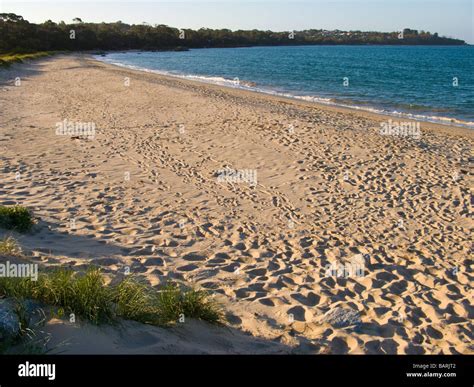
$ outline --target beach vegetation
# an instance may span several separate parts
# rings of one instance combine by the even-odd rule
[[[462,40],[439,36],[438,34],[406,28],[401,31],[387,32],[374,32],[313,29],[298,31],[273,31],[217,29],[201,28],[197,30],[186,29],[182,30],[162,24],[152,26],[146,23],[130,25],[119,21],[112,23],[90,23],[76,17],[70,25],[63,22],[56,23],[50,20],[37,24],[28,22],[22,16],[11,13],[0,13],[0,53],[34,53],[39,56],[41,52],[60,51],[127,50],[185,50],[193,48],[267,46],[294,45],[362,45],[372,44],[395,45],[462,45],[466,43]],[[8,58],[7,63],[13,60]]]
[[[26,232],[30,231],[34,224],[34,218],[32,212],[28,208],[18,205],[13,206],[0,206],[0,227],[5,229],[12,230],[20,232]]]
[[[4,309],[2,318],[6,317],[5,312],[11,313],[7,320],[13,321],[16,326],[14,332],[2,325],[0,327],[0,354],[35,355],[43,355],[51,352],[54,348],[47,349],[47,345],[50,339],[50,335],[43,335],[41,329],[45,321],[44,311],[39,308],[34,310],[29,307],[24,301],[15,299],[8,299],[9,303],[10,309]]]
[[[1,241],[0,239],[0,255],[15,256],[20,255],[21,253],[21,249],[18,243],[13,237],[9,236],[5,236]]]
[[[0,67],[8,67],[15,63],[21,63],[26,60],[31,60],[35,59],[42,58],[53,55],[53,52],[43,51],[38,52],[28,53],[6,53],[0,54]]]
[[[0,297],[12,297],[18,300],[34,300],[43,304],[60,308],[67,314],[72,314],[94,324],[114,323],[121,319],[127,319],[158,326],[167,326],[189,318],[197,319],[216,324],[223,322],[223,314],[220,307],[206,291],[183,287],[176,284],[166,284],[158,288],[152,287],[132,277],[127,277],[117,283],[107,282],[105,277],[98,268],[90,268],[84,273],[76,272],[70,269],[56,269],[41,273],[36,281],[29,278],[0,278]]]

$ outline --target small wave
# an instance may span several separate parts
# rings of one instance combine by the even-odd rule
[[[238,79],[240,78],[229,79],[221,77],[215,76],[205,76],[189,74],[183,74],[169,71],[161,70],[156,70],[133,65],[131,65],[113,61],[103,57],[95,55],[94,58],[100,61],[108,63],[114,65],[135,70],[158,74],[162,75],[171,76],[183,79],[198,81],[224,86],[236,87],[241,88],[248,89],[252,89],[256,87],[256,83],[251,81],[243,80]]]
[[[237,78],[231,79],[215,76],[205,76],[189,74],[183,74],[161,70],[154,70],[146,68],[113,61],[106,57],[102,57],[98,55],[94,55],[95,59],[118,66],[141,71],[190,80],[211,84],[248,90],[276,96],[306,101],[315,103],[347,108],[390,116],[421,121],[469,128],[474,130],[474,122],[470,121],[466,121],[450,117],[425,115],[398,111],[394,110],[393,111],[372,107],[338,102],[333,99],[316,96],[300,95],[275,91],[270,89],[257,87],[256,83],[251,81],[241,80]]]

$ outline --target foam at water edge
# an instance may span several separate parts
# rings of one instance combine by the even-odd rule
[[[459,120],[451,117],[435,116],[431,116],[395,111],[389,111],[384,109],[340,103],[328,98],[324,98],[316,96],[302,96],[279,92],[273,90],[256,87],[238,83],[233,80],[220,77],[212,77],[187,74],[182,74],[159,70],[154,70],[137,66],[124,64],[107,59],[95,54],[94,59],[114,65],[131,69],[136,70],[179,78],[197,81],[205,83],[247,90],[278,96],[322,104],[353,109],[402,118],[461,127],[465,127],[470,129],[474,129],[474,122]]]

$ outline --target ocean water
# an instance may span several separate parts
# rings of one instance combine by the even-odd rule
[[[125,52],[109,53],[104,57],[96,56],[101,60],[118,65],[234,87],[249,89],[322,103],[346,106],[398,116],[470,127],[474,129],[474,46],[291,46],[283,47],[270,47],[194,49],[186,52]]]

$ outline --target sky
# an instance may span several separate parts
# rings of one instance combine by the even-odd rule
[[[409,28],[439,33],[440,35],[462,39],[474,45],[474,13],[473,0],[312,0],[300,1],[282,0],[278,1],[272,0],[249,1],[245,0],[224,0],[204,1],[200,0],[166,1],[156,0],[124,1],[110,0],[54,1],[32,0],[28,1],[0,0],[0,12],[19,14],[29,21],[37,23],[49,20],[71,22],[73,18],[78,17],[87,22],[114,22],[120,20],[125,23],[134,24],[145,22],[151,24],[165,24],[173,27],[198,29],[202,27],[212,28],[247,29],[256,29],[282,31],[310,29],[329,29],[375,31],[398,31],[404,28]]]

